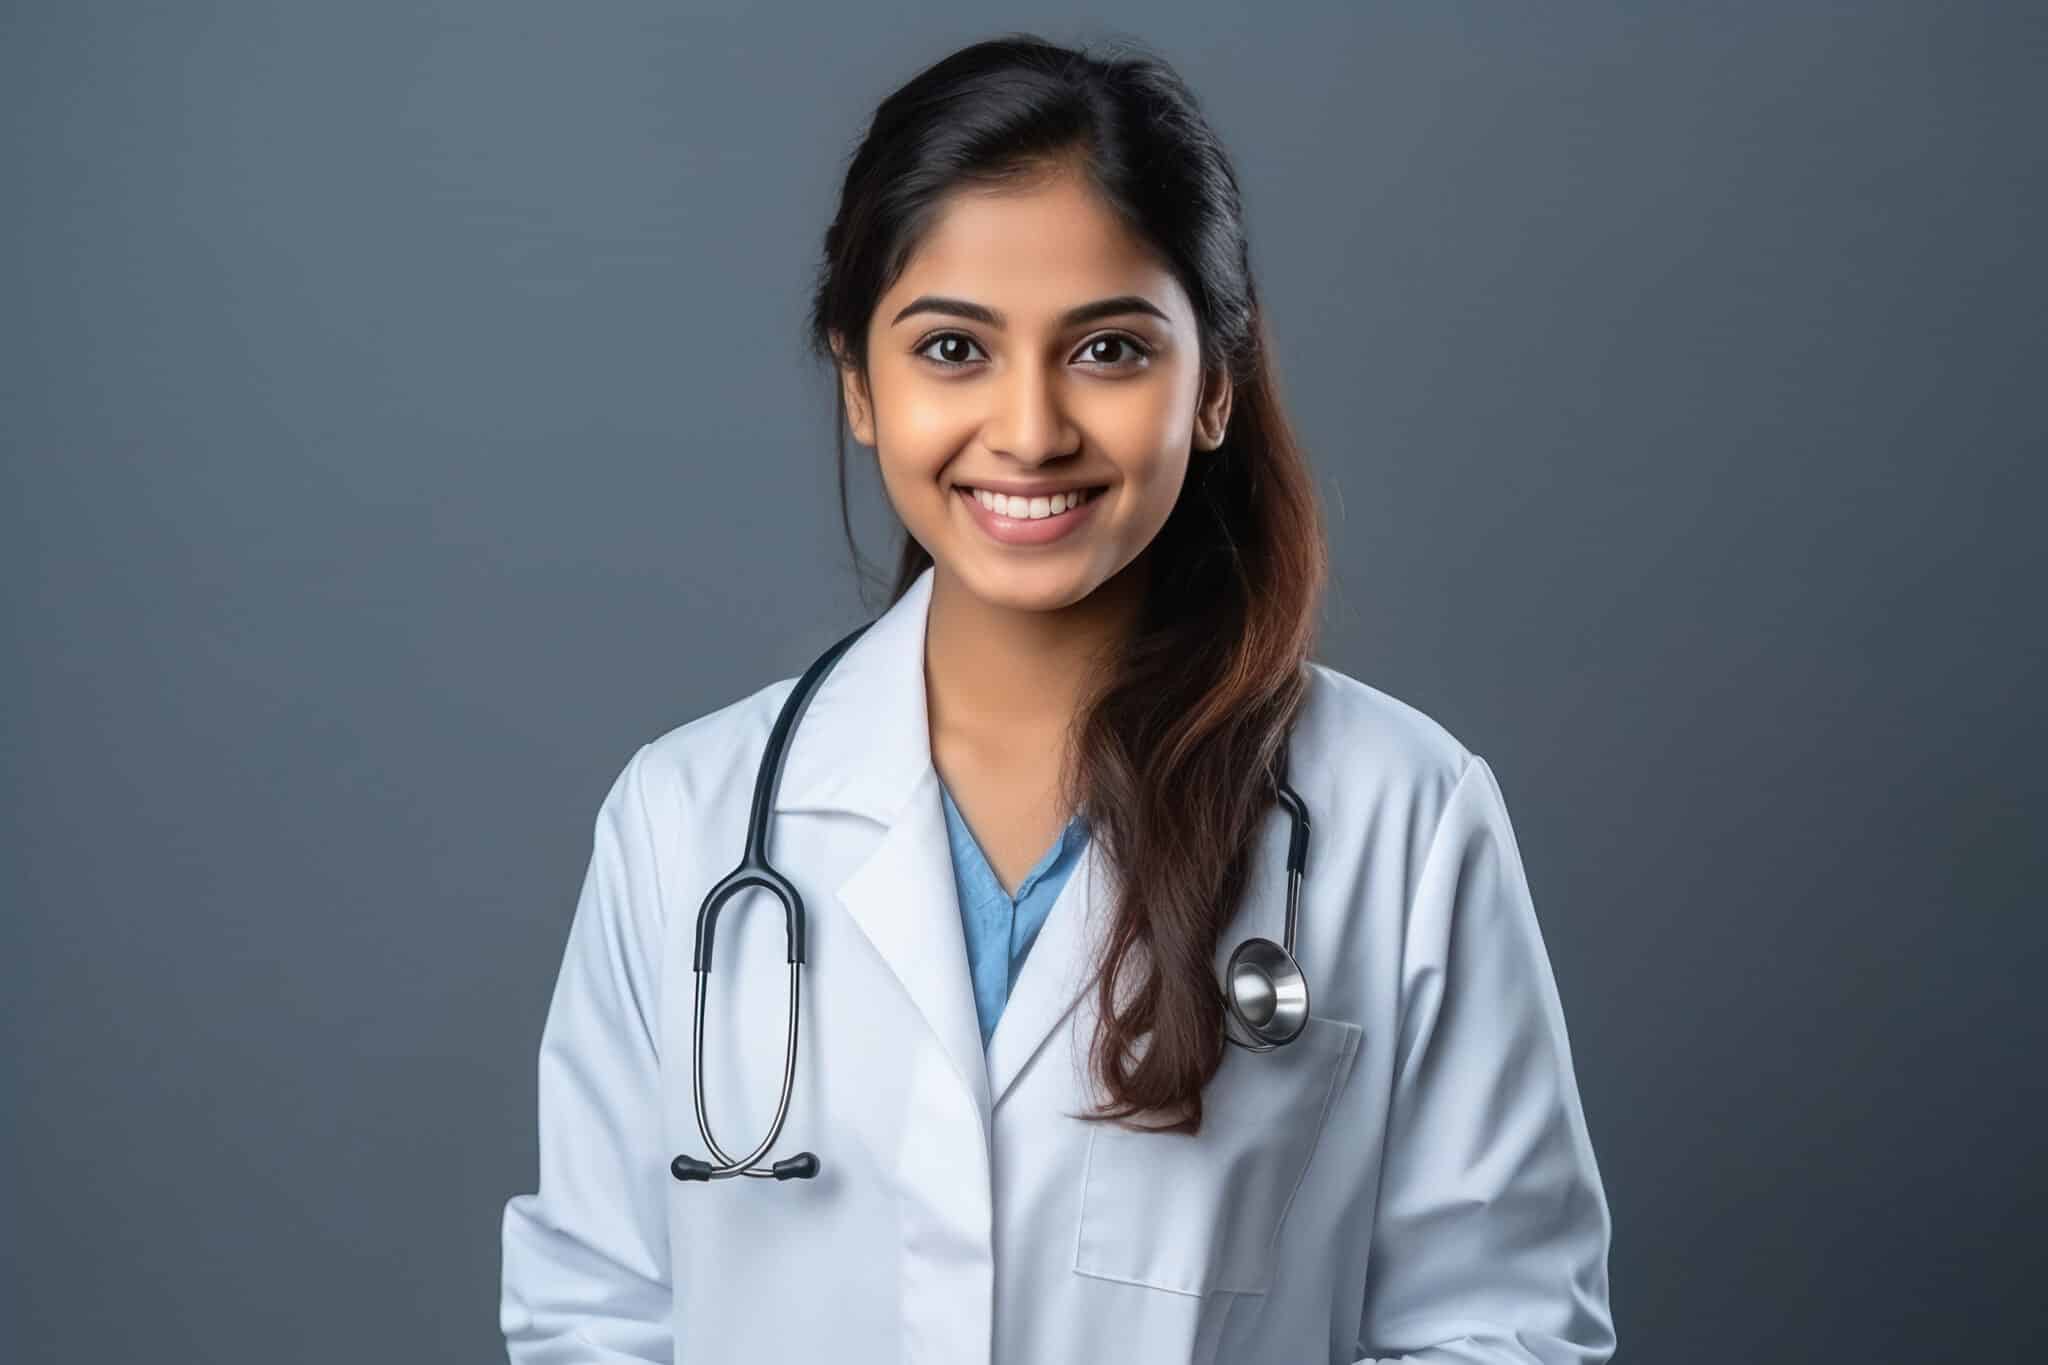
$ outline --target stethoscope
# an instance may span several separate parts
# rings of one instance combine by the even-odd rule
[[[774,1146],[784,1126],[794,1082],[801,979],[805,945],[805,912],[797,889],[767,862],[766,834],[789,740],[820,682],[849,646],[875,622],[870,621],[841,639],[810,665],[786,700],[773,727],[758,772],[742,861],[710,890],[698,913],[693,964],[695,988],[692,1076],[693,1100],[699,1132],[718,1165],[687,1154],[675,1156],[670,1171],[678,1181],[707,1181],[738,1175],[782,1180],[815,1178],[821,1168],[815,1153],[803,1152],[761,1168],[755,1164]],[[784,906],[789,970],[787,1029],[782,1083],[776,1114],[766,1136],[747,1156],[734,1160],[714,1137],[707,1117],[704,1092],[703,1044],[706,1028],[706,991],[718,913],[728,899],[751,887],[770,891]],[[1228,1041],[1253,1053],[1269,1052],[1299,1037],[1309,1017],[1309,987],[1294,954],[1300,890],[1309,836],[1309,819],[1304,802],[1285,782],[1286,755],[1283,747],[1275,793],[1293,824],[1288,847],[1284,946],[1262,937],[1248,938],[1233,951],[1226,968],[1225,1002],[1230,1016],[1251,1036],[1248,1042],[1225,1032]]]

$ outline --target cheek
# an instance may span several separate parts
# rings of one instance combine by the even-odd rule
[[[910,484],[933,482],[974,434],[974,414],[964,404],[947,402],[944,395],[931,393],[931,386],[878,384],[876,391],[875,415],[878,456],[888,477],[908,491]]]
[[[902,462],[884,459],[880,469],[886,495],[899,520],[906,526],[918,531],[928,529],[945,510],[939,501],[940,493],[933,481],[933,476],[920,469],[906,467]]]
[[[956,449],[973,428],[965,410],[955,410],[957,406],[926,398],[906,398],[883,410],[884,429],[891,443],[907,462],[941,463],[948,453]]]
[[[1177,375],[1174,382],[1132,385],[1113,407],[1105,406],[1090,422],[1101,443],[1133,486],[1142,488],[1148,500],[1158,496],[1171,506],[1188,468],[1192,436],[1190,386]]]
[[[1189,452],[1182,446],[1154,446],[1117,457],[1116,463],[1124,475],[1127,484],[1137,496],[1133,499],[1163,518],[1177,500],[1189,467]]]
[[[952,386],[937,380],[905,358],[892,355],[877,355],[872,363],[873,394],[877,417],[885,434],[910,446],[921,445],[960,425],[972,405],[953,392]]]

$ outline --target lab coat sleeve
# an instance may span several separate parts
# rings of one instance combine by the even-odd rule
[[[1611,1223],[1575,1080],[1561,1004],[1500,788],[1487,763],[1469,756],[1442,814],[1413,893],[1403,951],[1400,1020],[1379,1198],[1360,1326],[1358,1365],[1397,1361],[1431,1365],[1602,1365],[1616,1349],[1607,1285]]]
[[[538,1053],[538,1187],[509,1199],[503,1214],[500,1324],[512,1365],[670,1361],[672,1295],[666,1225],[668,1163],[661,1147],[658,1005],[662,915],[651,834],[642,795],[644,747],[625,766],[599,808],[592,847],[543,1029]]]

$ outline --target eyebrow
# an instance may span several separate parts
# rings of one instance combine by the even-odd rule
[[[999,311],[961,299],[926,294],[909,303],[891,319],[891,327],[916,313],[931,313],[955,316],[983,323],[1001,330],[1006,328],[1006,316]],[[1070,309],[1059,317],[1058,322],[1062,328],[1077,326],[1105,317],[1136,313],[1150,314],[1170,323],[1172,319],[1157,305],[1139,295],[1123,295],[1099,300]]]

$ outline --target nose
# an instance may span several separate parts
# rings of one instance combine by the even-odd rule
[[[1068,413],[1054,375],[1040,362],[1019,362],[990,387],[992,407],[985,424],[984,440],[992,451],[1030,466],[1074,452],[1079,446],[1079,433]]]

